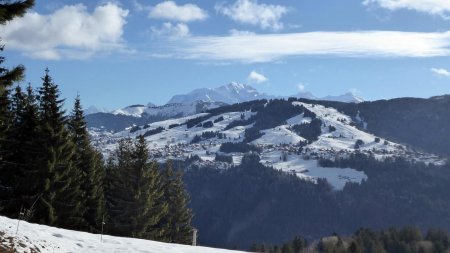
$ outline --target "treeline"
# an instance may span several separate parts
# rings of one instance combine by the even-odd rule
[[[170,163],[163,169],[159,169],[157,164],[149,161],[149,151],[143,135],[136,140],[126,139],[120,142],[117,150],[108,160],[106,166],[101,153],[92,148],[79,97],[76,98],[74,106],[68,117],[63,109],[64,100],[60,98],[59,90],[46,69],[42,85],[36,92],[29,84],[24,92],[19,85],[12,91],[6,89],[1,101],[7,106],[2,108],[7,115],[2,122],[3,128],[1,141],[0,194],[0,214],[15,218],[23,218],[33,222],[70,229],[97,232],[101,231],[102,223],[106,222],[105,231],[113,235],[127,236],[171,242],[186,243],[191,242],[191,211],[187,208],[188,200],[180,173],[174,171]]]
[[[392,228],[386,230],[376,231],[369,229],[358,229],[352,236],[346,237],[342,237],[336,234],[313,242],[309,244],[305,239],[300,236],[295,237],[292,241],[289,241],[280,245],[273,246],[262,244],[255,244],[249,249],[253,252],[264,253],[335,253],[446,253],[450,248],[450,237],[447,231],[431,229],[423,236],[420,229],[413,227],[405,227],[400,229]]]
[[[344,159],[322,160],[320,164],[339,170],[343,168],[352,168],[364,172],[369,178],[361,183],[349,183],[341,190],[334,190],[325,179],[319,179],[316,183],[301,179],[296,174],[281,172],[260,164],[257,155],[245,156],[241,165],[220,171],[212,167],[199,167],[194,164],[185,174],[185,180],[192,199],[191,206],[195,212],[194,225],[202,232],[200,242],[211,246],[249,248],[253,242],[264,242],[268,244],[279,244],[296,235],[303,235],[310,242],[334,232],[344,235],[350,234],[362,227],[376,229],[414,225],[422,229],[441,228],[446,231],[450,230],[450,189],[448,185],[450,178],[450,164],[440,166],[410,161],[400,158],[391,158],[381,161],[372,156],[356,154]]]
[[[137,141],[123,140],[106,166],[101,154],[92,147],[79,97],[77,97],[70,115],[66,115],[58,86],[52,80],[47,69],[41,85],[36,91],[29,85],[24,89],[20,86],[12,86],[23,79],[25,68],[21,65],[11,69],[0,67],[0,214],[11,217],[63,228],[100,233],[105,224],[105,231],[111,234],[180,243],[190,243],[192,212],[187,208],[188,200],[180,174],[174,171],[170,162],[162,170],[154,163],[149,163],[147,146],[142,135]],[[23,15],[27,9],[33,6],[34,1],[5,2],[0,5],[0,23],[4,24],[15,17]],[[0,56],[0,65],[6,59]]]
[[[58,86],[53,81],[47,68],[41,86],[35,90],[29,85],[24,89],[20,86],[12,86],[23,79],[25,68],[20,65],[10,70],[0,66],[0,215],[63,228],[100,233],[103,226],[109,234],[180,243],[190,243],[192,212],[187,208],[188,200],[180,174],[174,171],[170,162],[161,170],[155,163],[149,162],[147,145],[143,136],[136,140],[123,140],[114,155],[105,163],[101,154],[92,147],[79,97],[77,97],[70,115],[66,114]],[[33,6],[34,1],[5,2],[0,5],[0,24],[4,24],[15,17],[23,15],[27,9]],[[0,56],[0,65],[6,59]]]

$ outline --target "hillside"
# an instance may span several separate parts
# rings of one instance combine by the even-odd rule
[[[19,221],[0,216],[0,252],[31,252],[35,253],[56,252],[74,252],[95,253],[106,252],[104,253],[119,252],[166,253],[239,253],[235,251],[201,247],[196,247],[183,245],[163,243],[153,241],[129,238],[109,236],[103,236],[102,242],[100,235],[62,229],[41,225],[28,223],[23,221],[20,222],[19,230],[16,235],[16,231],[18,222]]]
[[[320,101],[319,103],[324,105],[333,107],[353,118],[357,122],[359,126],[376,135],[402,143],[416,149],[446,156],[450,155],[450,147],[446,144],[450,142],[450,136],[448,133],[450,130],[450,95],[444,95],[426,99],[420,98],[399,98],[387,100],[381,100],[369,102],[364,102],[357,104]]]
[[[288,238],[301,235],[311,241],[334,233],[349,234],[361,227],[377,229],[395,226],[415,225],[422,229],[438,227],[449,228],[448,215],[450,200],[448,191],[449,165],[444,157],[417,148],[395,134],[389,139],[385,133],[376,134],[372,129],[372,119],[377,117],[388,126],[397,125],[399,132],[425,124],[433,125],[446,118],[444,107],[437,111],[438,106],[433,99],[425,100],[433,106],[423,109],[422,114],[414,114],[421,106],[409,105],[412,110],[409,115],[426,118],[427,122],[416,120],[403,124],[401,116],[408,107],[409,99],[398,99],[407,105],[403,107],[384,107],[386,102],[368,102],[352,104],[291,98],[287,100],[283,99],[252,101],[220,107],[199,114],[132,127],[115,133],[91,131],[94,145],[107,157],[116,149],[119,140],[144,135],[148,143],[151,158],[162,164],[170,158],[185,174],[185,183],[191,198],[191,206],[195,214],[193,224],[203,232],[199,239],[205,245],[246,249],[254,242],[281,243]],[[437,140],[439,134],[422,129],[416,138],[428,136]],[[447,130],[450,123],[438,126]]]
[[[167,119],[177,118],[191,115],[222,106],[251,101],[265,99],[288,98],[286,97],[269,95],[261,92],[249,85],[236,83],[232,83],[214,88],[204,88],[196,89],[186,94],[176,95],[171,98],[165,105],[157,106],[152,103],[148,103],[147,105],[137,104],[132,105],[109,112],[106,110],[99,110],[94,105],[85,110],[88,127],[101,128],[105,130],[117,132],[134,125],[141,125]],[[334,96],[327,96],[319,98],[308,92],[301,92],[291,96],[292,97],[310,99],[314,100],[337,101],[348,103],[361,103],[363,99],[350,92],[342,95]]]
[[[294,172],[301,178],[314,181],[318,178],[326,178],[335,189],[342,189],[347,182],[360,182],[368,177],[363,173],[350,169],[335,170],[318,166],[316,161],[320,158],[328,158],[345,157],[353,153],[361,153],[373,155],[381,159],[388,157],[402,157],[440,164],[445,162],[435,155],[410,151],[404,146],[383,138],[374,135],[356,127],[359,122],[333,108],[314,103],[309,103],[292,100],[261,100],[212,109],[206,113],[152,123],[142,126],[136,126],[117,133],[106,133],[99,131],[92,131],[93,143],[107,156],[116,149],[118,140],[127,137],[135,138],[139,135],[145,135],[152,157],[162,162],[168,159],[184,160],[196,155],[205,163],[215,163],[218,168],[226,168],[232,164],[238,165],[244,153],[249,151],[246,145],[256,148],[260,154],[262,163],[287,172]],[[219,161],[217,156],[229,157],[231,163]]]

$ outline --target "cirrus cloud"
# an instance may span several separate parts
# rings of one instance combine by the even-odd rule
[[[2,38],[9,48],[20,50],[26,55],[35,58],[54,60],[65,58],[80,59],[89,58],[97,53],[104,52],[108,53],[114,50],[126,50],[122,37],[128,11],[111,2],[97,7],[92,13],[88,12],[86,7],[82,4],[65,6],[48,15],[44,15],[34,12],[27,13],[24,17],[12,20],[8,25],[0,27],[2,34]]]
[[[275,34],[252,34],[237,36],[192,36],[172,44],[168,44],[167,50],[177,57],[189,59],[229,61],[238,61],[247,63],[260,62],[269,62],[281,60],[289,57],[312,56],[357,57],[376,58],[385,57],[433,57],[450,55],[450,32],[434,33],[387,31],[356,31],[354,32],[318,32]]]

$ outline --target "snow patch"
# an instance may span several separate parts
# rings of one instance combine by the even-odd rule
[[[19,253],[32,252],[72,252],[95,253],[130,252],[153,253],[237,253],[240,251],[235,251],[196,246],[198,247],[184,245],[164,243],[154,241],[121,237],[108,236],[103,235],[103,243],[99,234],[94,234],[62,229],[21,221],[18,233],[16,234],[17,222],[19,221],[0,216],[0,232],[4,233],[3,238],[13,238],[9,245],[14,246]]]

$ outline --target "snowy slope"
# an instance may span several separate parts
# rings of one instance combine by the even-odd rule
[[[225,104],[218,102],[208,102],[196,101],[189,103],[172,103],[161,106],[156,106],[152,104],[144,105],[134,105],[130,106],[120,109],[114,111],[113,114],[118,115],[118,114],[123,115],[137,117],[146,117],[157,116],[166,118],[177,117],[181,117],[190,115],[195,114],[202,111],[219,107]]]
[[[172,97],[168,104],[173,103],[180,103],[184,104],[198,101],[215,102],[221,102],[231,104],[254,100],[262,99],[270,97],[257,91],[257,90],[250,86],[245,84],[241,84],[232,82],[232,83],[215,88],[205,88],[197,89],[184,95],[176,95]]]
[[[146,110],[147,106],[143,105],[132,105],[124,108],[118,109],[112,112],[112,113],[117,115],[117,114],[136,117],[141,117],[142,113]]]
[[[107,112],[111,111],[105,108],[98,108],[95,106],[90,106],[85,109],[84,110],[84,114],[87,115],[101,112],[104,113],[109,113]]]
[[[34,252],[51,253],[55,252],[62,253],[72,252],[95,253],[131,252],[134,253],[206,253],[239,253],[236,251],[210,248],[197,246],[197,247],[182,245],[157,242],[153,241],[111,236],[103,236],[103,242],[101,242],[100,235],[62,229],[41,225],[28,223],[23,221],[20,222],[19,230],[16,235],[17,222],[19,221],[0,216],[0,237],[3,237],[0,243],[4,246],[14,246],[17,252]]]
[[[364,99],[363,99],[352,92],[351,92],[344,93],[346,94],[335,96],[326,96],[319,99],[320,100],[331,101],[335,101],[349,103],[359,103],[364,102]]]
[[[374,141],[377,136],[363,131],[351,125],[352,119],[348,116],[339,112],[333,108],[327,108],[321,105],[315,105],[299,102],[294,102],[295,105],[303,105],[303,106],[316,114],[323,124],[322,133],[318,138],[320,139],[307,146],[310,148],[317,151],[331,149],[338,151],[342,151],[355,152],[355,144],[356,140],[361,140],[365,143],[358,149],[361,151],[366,151],[393,152],[399,152],[406,147],[393,143],[385,144],[384,140],[381,137],[379,142]],[[337,130],[330,132],[328,126],[333,126]]]
[[[311,122],[312,119],[301,114],[289,118],[282,124],[273,128],[261,130],[262,136],[251,142],[261,149],[261,161],[267,165],[290,173],[294,173],[301,178],[314,181],[319,178],[326,178],[335,189],[342,189],[347,182],[361,182],[368,177],[362,172],[351,169],[327,168],[321,168],[316,161],[321,158],[334,159],[338,157],[344,158],[355,152],[360,152],[381,159],[392,156],[400,156],[414,160],[418,159],[427,162],[440,162],[435,156],[415,153],[403,146],[376,136],[357,128],[351,117],[340,112],[333,108],[320,105],[300,102],[292,102],[292,106],[302,106],[313,112],[322,123],[321,133],[317,140],[304,146],[306,140],[290,129],[295,125]],[[254,126],[253,125],[239,126],[224,130],[233,121],[240,120],[242,116],[247,119],[258,112],[238,111],[213,115],[206,113],[152,123],[136,131],[131,132],[130,129],[116,133],[101,133],[91,132],[94,144],[107,156],[116,149],[118,140],[127,137],[134,138],[149,131],[163,128],[161,132],[146,137],[152,158],[161,161],[169,159],[178,159],[182,160],[197,154],[205,163],[215,163],[216,167],[224,169],[232,165],[215,162],[216,153],[220,153],[220,145],[226,142],[243,142],[245,130]],[[195,136],[200,136],[205,132],[217,132],[225,136],[225,138],[216,137],[204,139],[197,143],[191,143]],[[204,116],[203,122],[191,128],[186,127],[187,120]],[[231,153],[233,164],[240,164],[243,153]],[[209,121],[215,121],[212,127],[204,128],[201,124]],[[359,148],[354,147],[357,140],[363,141]],[[223,117],[221,121],[216,120]]]

